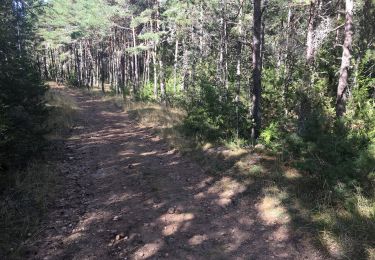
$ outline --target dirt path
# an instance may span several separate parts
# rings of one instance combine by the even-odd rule
[[[321,259],[316,250],[299,234],[292,234],[286,221],[268,222],[259,214],[258,195],[238,196],[244,188],[240,184],[228,178],[215,178],[204,173],[198,165],[171,149],[149,129],[143,128],[128,118],[129,116],[111,103],[71,90],[67,90],[77,101],[80,111],[79,120],[70,137],[66,142],[66,159],[62,162],[67,181],[64,194],[57,202],[43,226],[43,230],[29,251],[29,259]]]

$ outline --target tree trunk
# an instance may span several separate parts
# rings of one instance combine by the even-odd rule
[[[259,137],[261,125],[261,78],[261,48],[262,30],[261,26],[262,22],[261,0],[254,0],[253,3],[254,8],[253,15],[253,48],[252,61],[253,67],[252,76],[253,80],[252,99],[252,103],[251,116],[253,123],[251,130],[251,137],[253,141]]]
[[[242,45],[242,5],[240,6],[239,15],[238,30],[239,30],[238,34],[237,49],[237,57],[236,78],[236,95],[235,99],[236,105],[236,135],[237,139],[239,136],[239,105],[240,100],[241,80],[241,65]]]
[[[284,85],[283,92],[283,99],[285,115],[288,115],[289,110],[288,109],[288,97],[290,76],[289,61],[289,55],[290,49],[289,45],[290,41],[290,33],[291,15],[292,17],[291,8],[289,4],[288,9],[287,23],[286,34],[286,44],[285,48],[284,65],[284,78],[283,87]]]
[[[317,12],[316,14],[317,6],[317,0],[311,0],[310,5],[310,12],[309,16],[307,33],[306,46],[306,59],[308,66],[311,66],[314,61],[314,52],[315,54],[314,46],[315,34],[316,18]]]
[[[181,90],[186,90],[188,86],[188,82],[187,75],[189,67],[189,51],[188,51],[186,42],[184,38],[183,37],[182,43],[183,49],[183,53],[182,76],[183,77],[182,79]]]
[[[101,88],[103,93],[105,93],[105,87],[104,83],[105,79],[105,75],[104,60],[104,53],[103,49],[104,49],[103,47],[102,50],[100,52],[100,65],[99,65],[101,69],[101,74],[100,72],[101,80]]]
[[[346,110],[347,91],[348,85],[348,75],[350,64],[351,53],[352,43],[353,29],[352,31],[353,23],[353,0],[346,0],[345,3],[346,12],[345,31],[345,37],[343,47],[342,59],[341,64],[340,71],[339,82],[337,90],[336,107],[336,113],[337,117],[342,117]]]
[[[136,51],[134,53],[134,68],[135,84],[133,84],[133,94],[135,97],[136,93],[136,92],[139,86],[138,87],[139,83],[138,66],[138,57]],[[137,45],[136,42],[136,36],[135,29],[136,28],[132,27],[133,45],[133,46],[135,49]]]
[[[176,88],[177,84],[177,73],[178,57],[178,51],[179,41],[177,37],[177,31],[176,34],[176,38],[175,49],[174,66],[174,93],[176,93],[177,87]]]

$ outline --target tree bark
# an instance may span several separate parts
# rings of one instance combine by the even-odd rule
[[[314,61],[314,55],[315,51],[314,49],[315,31],[317,11],[317,0],[311,0],[310,5],[308,25],[307,33],[306,46],[306,61],[309,67],[310,66],[311,66]]]
[[[174,93],[176,93],[177,87],[177,74],[178,58],[178,52],[179,42],[177,34],[177,33],[176,31],[176,36],[175,49],[174,66]]]
[[[138,64],[138,57],[136,52],[135,50],[134,57],[134,68],[135,84],[133,86],[133,95],[136,95],[136,92],[139,86],[138,87],[139,83]],[[135,49],[137,45],[136,42],[136,36],[135,29],[136,28],[132,27],[133,45],[133,46]]]
[[[345,3],[346,12],[345,31],[345,37],[343,46],[343,50],[340,71],[339,81],[337,90],[336,105],[336,117],[342,117],[346,111],[346,106],[348,87],[348,76],[350,64],[351,52],[352,44],[353,28],[352,30],[353,24],[353,0],[346,0]]]
[[[236,95],[235,99],[236,107],[236,136],[238,139],[239,135],[239,104],[240,100],[241,82],[241,65],[242,45],[242,14],[243,16],[242,8],[242,4],[244,3],[241,3],[239,13],[238,29],[237,52],[237,56],[236,77]]]
[[[253,67],[252,76],[253,80],[252,99],[252,103],[251,116],[253,123],[251,130],[251,136],[252,140],[256,140],[259,136],[261,127],[261,69],[261,48],[262,30],[261,26],[262,22],[261,0],[254,0],[253,3],[254,10],[253,13],[253,48],[252,61]]]

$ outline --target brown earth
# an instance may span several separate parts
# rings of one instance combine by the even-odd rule
[[[26,258],[33,259],[324,259],[303,232],[295,232],[290,225],[290,219],[281,205],[276,201],[262,195],[255,185],[253,191],[244,193],[246,185],[229,177],[211,175],[205,172],[199,165],[172,149],[149,128],[143,127],[130,119],[128,114],[108,101],[73,90],[64,90],[75,99],[80,109],[78,119],[70,137],[66,140],[61,169],[64,181],[63,192],[51,208],[47,218],[42,224],[41,232],[33,240],[28,248]]]

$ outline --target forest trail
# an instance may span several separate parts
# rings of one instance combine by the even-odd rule
[[[195,163],[172,149],[150,129],[141,126],[129,118],[128,114],[123,111],[112,103],[76,90],[63,89],[75,99],[79,107],[79,113],[77,123],[65,144],[65,158],[61,163],[62,172],[66,180],[63,193],[51,210],[39,234],[34,238],[28,251],[28,259],[322,259],[321,255],[301,233],[294,233],[289,228],[287,221],[265,221],[259,211],[259,193],[240,197],[243,186],[227,177],[216,177],[208,175]]]

